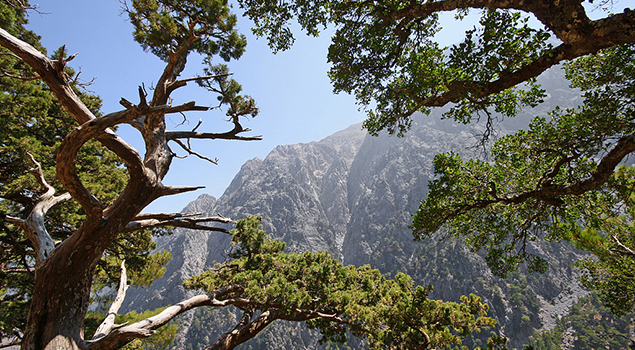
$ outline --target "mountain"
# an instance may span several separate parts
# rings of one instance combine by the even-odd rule
[[[430,297],[457,301],[461,295],[477,294],[490,304],[491,315],[499,321],[500,331],[509,338],[511,347],[522,347],[534,330],[551,327],[584,292],[575,278],[576,272],[570,265],[583,255],[565,244],[535,244],[531,246],[551,263],[547,274],[529,274],[519,271],[503,280],[492,275],[484,263],[483,256],[472,252],[460,241],[452,238],[414,242],[409,227],[412,214],[426,194],[428,181],[434,177],[432,161],[436,154],[452,150],[465,156],[482,157],[482,152],[475,145],[480,126],[466,126],[435,116],[415,115],[411,129],[403,138],[382,134],[377,137],[368,136],[357,124],[317,142],[276,147],[264,160],[256,158],[245,163],[221,198],[202,195],[186,207],[182,212],[199,212],[239,219],[250,214],[261,215],[265,232],[288,243],[287,251],[313,251],[326,250],[345,264],[371,265],[389,276],[401,271],[411,274],[417,283],[436,287]],[[175,234],[158,238],[158,249],[171,251],[173,258],[166,266],[167,272],[148,289],[129,291],[127,309],[150,309],[176,303],[195,292],[183,290],[182,281],[211,267],[214,262],[224,260],[224,249],[229,248],[229,238],[223,234],[178,229]],[[177,341],[176,348],[193,349],[229,329],[237,318],[231,311],[201,310],[184,316],[180,322],[182,335]],[[279,323],[243,347],[261,349],[318,349],[319,334],[300,325]],[[575,92],[562,87],[561,76],[543,78],[550,92],[540,110],[533,110],[531,114],[543,114],[555,105],[570,106],[580,98]],[[500,134],[527,123],[527,114],[501,127]],[[490,334],[483,334],[468,340],[474,345],[480,345]],[[357,349],[363,345],[354,340],[349,345]]]

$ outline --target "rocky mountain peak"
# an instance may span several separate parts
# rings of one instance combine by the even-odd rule
[[[465,126],[440,118],[440,114],[414,117],[411,130],[402,137],[381,134],[377,137],[368,136],[357,124],[316,142],[278,146],[264,159],[255,158],[245,163],[223,195],[219,199],[203,194],[183,211],[199,211],[239,219],[250,214],[262,216],[264,230],[274,237],[287,242],[287,251],[313,251],[326,250],[345,264],[370,264],[390,276],[400,271],[410,273],[418,284],[436,286],[432,297],[453,300],[471,293],[481,296],[491,307],[492,315],[498,318],[502,332],[511,338],[511,346],[520,347],[535,329],[550,326],[582,292],[575,279],[575,272],[570,265],[580,254],[563,244],[535,246],[551,261],[549,272],[543,275],[518,273],[505,280],[495,278],[489,271],[480,255],[472,253],[458,240],[414,242],[409,227],[412,214],[426,194],[428,182],[433,178],[433,159],[436,154],[451,150],[467,156],[482,156],[474,147],[480,126]],[[175,234],[158,240],[159,248],[173,252],[173,259],[166,267],[167,273],[147,290],[132,291],[130,308],[154,308],[177,302],[190,293],[182,288],[181,281],[208,268],[225,259],[224,250],[229,247],[229,238],[223,234],[198,232],[178,229]],[[297,338],[277,338],[276,334],[287,334],[277,326],[272,328],[266,341],[256,348],[306,348],[306,343],[317,344],[317,335],[297,326],[285,325],[297,333]],[[197,343],[192,329],[188,315],[182,323],[183,334],[177,346]],[[549,105],[561,104],[575,97],[574,93],[566,91],[550,97]],[[521,116],[510,125],[512,129],[528,120]]]

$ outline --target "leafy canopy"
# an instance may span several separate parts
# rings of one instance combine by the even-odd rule
[[[485,249],[488,253],[487,259],[494,272],[502,275],[527,259],[532,270],[542,271],[546,267],[542,258],[528,251],[528,243],[543,237],[553,240],[567,240],[595,254],[600,260],[586,260],[582,265],[586,270],[585,284],[599,290],[604,300],[616,310],[631,310],[635,304],[627,291],[632,290],[630,266],[635,255],[628,252],[632,244],[633,195],[635,170],[629,165],[617,165],[632,152],[635,127],[635,65],[635,46],[625,44],[564,65],[572,86],[584,92],[584,102],[580,107],[564,110],[556,109],[547,117],[535,117],[528,128],[495,141],[490,154],[491,161],[465,160],[453,153],[436,155],[435,170],[439,177],[430,184],[430,192],[414,217],[413,228],[417,239],[421,239],[446,226],[452,234],[466,236],[473,250]]]
[[[511,86],[492,93],[484,93],[488,84],[502,79],[528,65],[553,49],[550,32],[545,29],[535,29],[529,25],[529,16],[516,12],[493,9],[481,11],[479,25],[466,32],[464,41],[446,48],[434,40],[434,36],[442,29],[437,12],[456,10],[456,19],[461,20],[467,15],[469,6],[480,7],[480,3],[461,5],[446,9],[434,2],[419,4],[409,1],[337,1],[301,0],[280,2],[261,0],[245,0],[239,2],[255,24],[254,33],[266,37],[274,50],[288,49],[293,43],[293,34],[288,26],[293,18],[311,35],[318,35],[320,30],[332,24],[336,28],[328,54],[332,67],[329,73],[335,92],[345,92],[355,96],[359,104],[368,109],[368,117],[363,126],[373,135],[382,130],[400,134],[410,127],[410,116],[417,111],[428,113],[432,107],[442,106],[451,101],[456,103],[446,115],[462,123],[470,123],[477,112],[491,117],[490,113],[500,113],[507,117],[514,116],[523,106],[534,106],[542,101],[544,93],[533,79],[523,79],[513,84],[525,81],[527,86]],[[419,6],[421,14],[407,14],[416,11]]]
[[[236,15],[231,13],[227,0],[197,0],[193,1],[155,0],[133,0],[130,7],[125,7],[130,19],[135,28],[134,38],[146,50],[167,62],[170,53],[174,53],[186,47],[188,52],[195,52],[204,56],[210,56],[218,55],[226,61],[239,58],[245,50],[246,42],[245,36],[238,33],[235,28],[237,20]]]

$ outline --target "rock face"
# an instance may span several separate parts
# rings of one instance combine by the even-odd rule
[[[550,326],[583,292],[575,280],[575,273],[570,266],[580,255],[567,246],[560,244],[533,246],[551,262],[549,272],[543,275],[516,273],[504,280],[492,276],[480,255],[470,252],[460,241],[449,239],[414,243],[409,227],[412,214],[426,194],[428,181],[433,178],[432,160],[436,154],[451,150],[468,156],[473,155],[467,147],[475,144],[474,130],[440,118],[419,116],[414,119],[411,131],[402,137],[383,135],[376,137],[367,136],[358,124],[317,142],[276,147],[264,160],[256,158],[246,162],[219,200],[204,194],[186,207],[183,212],[199,211],[209,215],[219,214],[236,219],[252,214],[262,216],[265,231],[288,244],[288,251],[312,251],[327,250],[345,264],[370,264],[388,275],[401,271],[409,273],[417,283],[436,286],[431,297],[457,301],[460,296],[474,293],[490,304],[491,314],[498,319],[501,331],[511,339],[509,345],[521,348],[535,329]],[[147,289],[130,292],[128,309],[155,308],[178,302],[193,292],[182,289],[181,281],[212,266],[214,261],[224,261],[223,251],[230,246],[227,235],[178,229],[174,235],[158,238],[159,248],[172,252],[173,258],[164,277]],[[229,311],[202,311],[185,316],[181,322],[183,336],[178,339],[177,348],[194,348],[228,329],[236,317]],[[324,348],[317,345],[319,335],[299,325],[281,323],[245,345],[260,349],[305,349]],[[569,104],[577,96],[568,90],[556,90],[558,95],[549,104]],[[476,345],[482,344],[483,339],[474,338],[469,341]],[[362,346],[353,340],[354,349]]]

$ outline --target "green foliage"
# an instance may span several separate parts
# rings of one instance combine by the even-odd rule
[[[204,73],[209,76],[215,76],[210,80],[202,80],[198,82],[200,86],[210,91],[218,94],[219,105],[228,105],[226,116],[235,117],[251,115],[253,117],[257,116],[259,111],[253,98],[247,95],[241,95],[242,87],[238,82],[230,78],[229,68],[223,64],[214,65],[209,57],[203,61],[208,66],[204,68]]]
[[[403,273],[397,275],[394,280],[388,279],[378,271],[367,266],[358,267],[344,266],[325,252],[295,254],[281,253],[285,246],[283,242],[267,239],[265,234],[259,227],[259,218],[249,217],[238,222],[236,229],[231,231],[233,248],[229,256],[235,260],[221,264],[210,270],[185,282],[186,288],[201,289],[211,292],[228,285],[242,286],[240,297],[248,299],[256,309],[263,311],[274,309],[289,318],[300,310],[316,310],[324,314],[335,315],[345,321],[340,323],[324,318],[317,318],[307,321],[309,328],[318,328],[323,333],[322,341],[345,342],[347,330],[357,337],[366,337],[374,349],[393,346],[408,348],[417,344],[427,344],[426,335],[435,347],[461,343],[461,338],[484,327],[491,327],[495,322],[486,316],[488,308],[477,296],[462,297],[460,303],[444,302],[426,298],[432,287],[415,286],[411,278]]]
[[[631,219],[635,214],[633,206],[628,208],[628,217],[608,218],[603,224],[603,230],[607,237],[599,236],[593,229],[585,229],[577,231],[573,241],[580,246],[594,253],[595,257],[582,260],[577,265],[582,268],[581,282],[588,288],[595,290],[605,305],[618,315],[628,313],[635,309],[635,286],[634,280],[635,256],[630,248],[635,247],[635,229]]]
[[[293,17],[310,35],[318,35],[321,29],[332,23],[336,28],[328,54],[328,60],[333,64],[329,74],[336,92],[346,92],[355,96],[359,104],[370,109],[364,127],[373,135],[382,130],[401,134],[410,127],[410,115],[417,111],[428,113],[430,106],[445,105],[432,100],[451,89],[457,90],[451,101],[457,103],[446,115],[464,123],[471,121],[473,114],[498,112],[506,116],[513,116],[524,106],[533,106],[540,102],[544,94],[532,79],[526,82],[529,88],[511,88],[485,97],[479,96],[481,84],[495,81],[504,75],[522,68],[552,48],[547,42],[550,36],[546,30],[530,28],[527,17],[511,11],[487,10],[482,12],[479,26],[467,32],[464,42],[449,48],[440,46],[433,38],[441,28],[436,12],[394,21],[392,14],[414,7],[411,1],[380,1],[376,2],[303,0],[280,2],[261,0],[241,0],[240,4],[255,24],[255,34],[266,37],[274,50],[288,49],[294,41],[289,26]],[[461,20],[466,12],[459,12],[456,17]]]
[[[537,332],[530,339],[530,343],[534,350],[552,350],[561,349],[563,344],[569,344],[570,348],[581,349],[631,349],[633,342],[629,338],[629,330],[633,313],[619,318],[612,315],[609,309],[601,305],[600,299],[596,295],[592,294],[578,300],[571,308],[569,314],[562,317],[556,321],[556,325],[552,330]]]
[[[135,26],[134,38],[146,50],[167,62],[169,53],[180,53],[183,49],[186,56],[189,52],[195,52],[204,56],[211,56],[218,55],[226,61],[239,58],[244,51],[246,40],[244,35],[238,33],[235,28],[237,20],[235,15],[230,13],[230,8],[226,0],[201,0],[187,1],[165,0],[132,0],[131,7],[126,7],[131,23]]]
[[[414,218],[413,226],[416,238],[421,239],[435,232],[441,227],[449,227],[452,234],[465,236],[473,250],[485,249],[488,253],[487,262],[496,274],[503,275],[523,261],[528,261],[530,270],[543,272],[546,267],[544,260],[528,251],[528,243],[544,236],[550,240],[568,240],[601,256],[606,256],[605,235],[616,233],[623,240],[627,235],[632,210],[622,211],[619,207],[631,208],[633,188],[633,168],[622,166],[616,172],[596,160],[607,156],[607,151],[611,146],[629,139],[635,131],[633,101],[633,61],[635,50],[634,46],[621,46],[567,64],[566,69],[574,87],[580,87],[585,94],[584,104],[576,109],[554,110],[548,118],[536,116],[527,130],[503,137],[493,145],[490,162],[475,160],[464,161],[454,153],[437,155],[434,168],[439,177],[431,183],[428,198],[423,202]],[[589,270],[592,275],[601,276]]]

